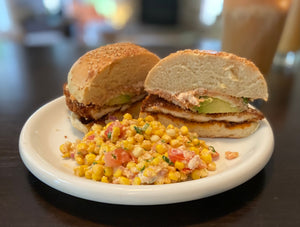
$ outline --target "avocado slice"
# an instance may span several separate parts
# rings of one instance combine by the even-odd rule
[[[219,113],[236,112],[240,112],[240,110],[238,107],[234,106],[233,106],[228,102],[222,100],[218,98],[208,97],[204,96],[206,97],[199,97],[206,99],[198,105],[200,106],[194,106],[194,110],[198,112],[199,113]]]
[[[111,99],[106,103],[108,106],[119,105],[129,103],[131,101],[131,97],[133,97],[129,94],[123,94],[118,96],[117,96]]]

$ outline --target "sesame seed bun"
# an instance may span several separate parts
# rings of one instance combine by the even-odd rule
[[[264,117],[257,109],[253,108],[249,105],[247,100],[261,99],[268,100],[268,91],[267,84],[264,77],[254,63],[246,59],[230,53],[222,52],[198,50],[188,50],[179,51],[173,53],[161,60],[150,70],[144,84],[145,89],[148,93],[148,97],[143,101],[140,116],[144,116],[148,114],[152,115],[164,125],[172,124],[178,127],[187,126],[191,132],[196,132],[201,137],[213,137],[240,138],[248,136],[256,131]],[[214,99],[222,102],[215,102],[212,109],[205,109]],[[228,108],[222,109],[223,104]]]
[[[118,117],[126,112],[130,113],[137,118],[140,110],[136,108],[146,94],[144,87],[144,81],[150,69],[160,60],[158,56],[147,50],[137,45],[130,43],[116,43],[100,47],[86,53],[75,62],[69,71],[67,84],[64,85],[64,94],[66,98],[66,104],[71,113],[70,119],[73,126],[82,132],[86,132],[94,122],[104,122],[113,115]]]
[[[90,104],[103,105],[110,99],[119,94],[125,94],[129,93],[137,96],[143,92],[143,84],[149,70],[159,61],[159,57],[144,48],[131,43],[117,43],[100,47],[88,52],[78,59],[71,68],[68,75],[68,88],[71,96],[79,102],[85,105]]]
[[[149,93],[154,94],[158,94],[161,92],[172,94],[188,91],[198,88],[201,88],[220,93],[236,97],[246,97],[252,99],[259,99],[268,100],[268,91],[266,82],[264,77],[254,63],[246,59],[230,53],[223,52],[196,50],[182,50],[172,54],[163,59],[154,67],[150,71],[145,81],[145,90]]]

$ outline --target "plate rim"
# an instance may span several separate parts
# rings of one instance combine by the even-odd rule
[[[97,182],[75,176],[54,168],[37,153],[35,153],[33,148],[26,138],[30,130],[30,125],[33,124],[35,119],[54,105],[59,105],[65,100],[63,95],[43,105],[34,112],[27,120],[22,128],[19,139],[19,151],[22,161],[30,172],[41,181],[53,188],[67,194],[84,199],[112,204],[133,205],[150,205],[167,204],[190,201],[207,197],[218,194],[236,187],[254,177],[258,172],[262,170],[269,161],[274,151],[274,135],[271,126],[266,118],[262,120],[260,127],[264,125],[269,132],[268,137],[271,143],[265,143],[264,148],[265,152],[258,154],[258,152],[251,156],[251,161],[258,155],[260,158],[251,169],[251,171],[242,171],[253,163],[248,161],[228,169],[226,171],[198,180],[189,181],[171,184],[159,185],[141,185],[137,186],[131,185],[120,185]],[[178,196],[179,191],[188,192],[184,195]],[[246,174],[238,174],[238,177],[231,172],[242,172]],[[215,188],[221,183],[222,187],[214,190],[209,189]],[[201,193],[197,191],[200,187],[203,191]],[[43,165],[37,163],[39,160]]]

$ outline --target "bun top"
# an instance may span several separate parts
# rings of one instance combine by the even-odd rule
[[[143,84],[149,70],[159,61],[159,57],[147,50],[137,45],[130,43],[116,43],[100,47],[86,53],[75,62],[71,68],[68,75],[68,87],[71,97],[86,105],[90,104],[103,105],[110,99],[122,94],[138,95],[144,92]]]
[[[145,81],[145,90],[149,93],[154,94],[167,93],[171,95],[178,93],[190,91],[196,89],[207,89],[205,90],[237,97],[243,97],[253,99],[268,99],[268,94],[267,85],[264,77],[256,66],[251,61],[226,52],[205,51],[201,50],[183,50],[175,53],[171,54],[163,59],[152,68]]]

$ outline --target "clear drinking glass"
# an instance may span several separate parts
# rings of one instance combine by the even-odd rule
[[[274,63],[277,65],[291,67],[295,64],[300,57],[300,0],[293,0],[286,20],[282,35],[280,39],[279,45],[277,51],[276,57]]]
[[[291,0],[224,0],[222,16],[223,21],[222,44],[222,50],[224,51],[233,53],[253,61],[264,75],[266,75],[270,69],[285,23],[286,17],[290,6]]]

